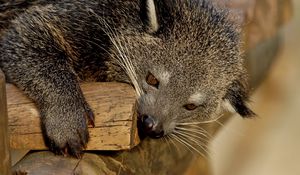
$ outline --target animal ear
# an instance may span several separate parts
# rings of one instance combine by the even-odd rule
[[[247,105],[246,103],[248,99],[248,93],[245,85],[244,85],[239,81],[234,81],[229,87],[225,96],[223,99],[223,106],[230,110],[231,111],[237,112],[241,117],[245,118],[252,117],[256,115]]]
[[[142,2],[141,11],[141,15],[142,19],[144,22],[149,33],[154,33],[158,31],[159,27],[157,14],[156,5],[154,0],[143,0]]]

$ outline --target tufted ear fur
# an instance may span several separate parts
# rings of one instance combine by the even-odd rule
[[[247,105],[246,103],[248,99],[248,94],[247,90],[243,84],[239,81],[234,81],[229,87],[225,96],[223,99],[224,101],[224,106],[226,106],[228,108],[233,110],[238,113],[241,117],[245,118],[252,117],[256,115]]]
[[[159,28],[158,20],[157,15],[156,5],[154,0],[143,0],[141,4],[141,16],[144,22],[149,33],[155,33]]]

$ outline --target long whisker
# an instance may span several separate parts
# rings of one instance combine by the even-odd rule
[[[167,137],[169,140],[174,146],[178,154],[180,154],[180,151],[176,143],[174,142],[173,137],[172,135],[167,135]]]
[[[182,130],[180,132],[175,130],[175,131],[172,132],[177,133],[185,133],[185,134],[193,136],[203,141],[207,142],[208,140],[208,138],[204,136],[204,138],[202,134],[200,135],[197,133],[190,132]]]
[[[224,127],[224,124],[219,121],[215,121],[216,123],[223,127]]]
[[[209,155],[210,155],[209,151],[208,151],[206,146],[201,142],[193,137],[195,136],[193,134],[192,136],[185,133],[175,132],[173,133],[177,133],[175,134],[180,135],[185,138],[193,142],[198,146]],[[207,158],[206,155],[205,157]]]
[[[119,54],[116,55],[119,60],[117,60],[118,64],[124,69],[130,79],[136,90],[136,93],[139,98],[143,92],[139,86],[137,79],[135,70],[133,67],[132,63],[125,53],[124,47],[122,45],[120,39],[119,39],[114,31],[105,20],[98,15],[91,9],[89,9],[89,12],[93,13],[97,18],[99,22],[99,23],[103,24],[105,28],[103,30],[109,38],[117,51]],[[126,47],[127,51],[127,55],[128,54],[128,50]]]
[[[130,62],[127,56],[126,55],[125,53],[124,55],[124,50],[119,39],[116,39],[117,43],[120,47],[116,48],[119,50],[120,54],[121,57],[123,62],[126,67],[126,71],[135,87],[136,88],[138,97],[141,96],[141,90],[137,82],[136,78],[136,74],[131,63]]]
[[[188,126],[189,125],[185,125],[183,126],[176,126],[175,128],[179,129],[184,128],[182,129],[187,129],[197,131],[203,131],[201,132],[207,135],[207,136],[212,137],[212,135],[202,127],[198,125],[194,125]]]
[[[183,140],[174,134],[171,134],[174,139],[175,140],[179,143],[185,147],[192,153],[193,153],[193,149],[192,151],[191,148],[188,146],[187,145],[184,141],[181,141]]]
[[[214,122],[218,120],[225,115],[223,114],[219,115],[218,117],[211,120],[204,121],[190,122],[181,122],[176,125],[193,125],[206,124]]]
[[[139,89],[140,94],[142,94],[142,92],[139,86],[139,85],[136,80],[137,80],[137,75],[133,66],[131,59],[128,59],[126,55],[131,55],[132,58],[134,56],[131,54],[130,53],[125,43],[124,47],[125,47],[124,53],[127,53],[124,55],[127,59],[125,60],[128,66],[132,73],[133,78],[135,81],[137,85],[138,91]]]
[[[181,135],[173,135],[176,137],[180,139],[181,139],[181,141],[187,145],[189,147],[199,154],[204,157],[206,157],[202,152],[195,148],[192,144],[188,143],[189,140],[185,137]]]
[[[162,139],[164,140],[167,145],[167,148],[168,146],[170,153],[171,151],[171,147],[167,137],[163,137]]]
[[[199,130],[187,129],[188,128],[175,127],[175,129],[183,131],[187,131],[193,133],[201,135],[208,139],[210,139],[210,136],[207,135]]]
[[[138,97],[141,96],[142,91],[141,90],[137,82],[136,78],[135,74],[136,75],[132,67],[132,66],[128,60],[129,60],[127,56],[123,53],[124,51],[122,47],[120,45],[120,41],[116,41],[119,43],[113,42],[113,43],[120,54],[120,57],[122,62],[121,62],[122,64],[121,65],[124,69],[130,78],[133,84],[136,89],[137,95]]]

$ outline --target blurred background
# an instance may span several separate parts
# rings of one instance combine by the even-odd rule
[[[253,119],[242,119],[236,116],[224,125],[213,142],[211,147],[212,157],[212,163],[214,175],[300,175],[300,0],[294,0],[292,3],[293,14],[291,19],[286,22],[279,30],[282,35],[282,44],[272,65],[261,85],[255,90],[251,99],[251,106],[258,116]],[[266,19],[265,23],[270,22]]]

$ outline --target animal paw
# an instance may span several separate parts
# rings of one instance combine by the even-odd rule
[[[94,126],[94,116],[92,111],[88,108],[84,106],[76,106],[72,105],[70,106],[63,105],[59,106],[56,106],[46,110],[46,113],[42,114],[42,118],[44,130],[45,140],[46,144],[52,152],[66,156],[70,155],[80,159],[82,150],[85,149],[89,139],[88,125]]]

